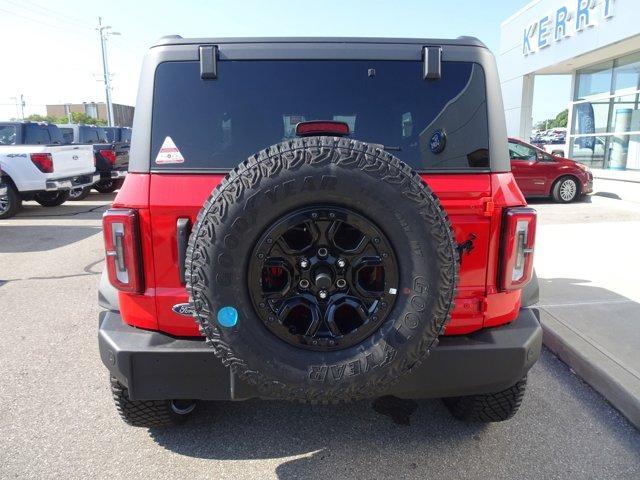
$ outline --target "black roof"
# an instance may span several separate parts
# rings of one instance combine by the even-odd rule
[[[446,45],[469,46],[486,48],[486,45],[477,38],[469,36],[463,36],[453,39],[417,38],[393,38],[371,37],[252,37],[184,38],[179,35],[170,35],[161,37],[151,46],[179,45],[208,44],[251,43],[330,43],[397,44],[440,45]]]

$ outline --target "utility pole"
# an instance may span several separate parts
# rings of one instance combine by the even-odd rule
[[[24,96],[22,93],[20,96],[21,115],[22,120],[24,120],[24,111],[25,103]]]
[[[103,76],[105,87],[108,124],[110,126],[114,126],[113,103],[112,105],[110,78],[111,76],[109,72],[106,43],[107,39],[109,35],[120,35],[120,33],[111,31],[110,32],[111,26],[103,26],[101,16],[98,19],[98,26],[96,29],[99,33],[100,38],[103,69]]]

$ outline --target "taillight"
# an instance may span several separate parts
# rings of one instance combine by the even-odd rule
[[[32,162],[41,172],[46,173],[53,173],[54,169],[53,168],[53,161],[50,153],[31,153],[30,156]]]
[[[106,264],[110,283],[120,291],[134,293],[141,293],[143,289],[139,227],[137,211],[132,209],[108,209],[103,216],[103,226],[106,256]]]
[[[116,161],[116,154],[114,150],[106,149],[104,150],[99,150],[100,155],[104,158],[112,165],[114,165]]]
[[[507,291],[523,288],[531,279],[533,268],[533,257],[537,215],[534,209],[526,207],[516,207],[505,210],[503,218],[503,235],[502,239],[500,289]]]

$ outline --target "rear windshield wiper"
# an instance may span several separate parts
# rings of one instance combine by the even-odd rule
[[[402,151],[402,148],[399,146],[388,146],[380,144],[372,143],[370,144],[382,150],[389,151]]]

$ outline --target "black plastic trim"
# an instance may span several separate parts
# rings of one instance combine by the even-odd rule
[[[186,399],[217,400],[242,400],[261,396],[257,389],[238,378],[215,357],[211,348],[200,338],[177,338],[162,333],[138,329],[123,323],[119,312],[105,311],[100,314],[99,343],[100,356],[105,366],[123,385],[127,386],[131,400]],[[542,344],[542,332],[535,309],[521,309],[517,319],[505,326],[484,329],[469,335],[441,337],[439,344],[424,361],[385,393],[403,398],[433,398],[498,392],[511,386],[521,379],[539,358]]]
[[[185,267],[187,247],[189,238],[191,231],[191,223],[189,218],[178,218],[176,224],[177,251],[178,257],[178,266],[180,283],[185,286]]]
[[[442,46],[426,46],[423,50],[423,54],[424,74],[423,72],[424,79],[432,80],[441,78],[441,76]]]
[[[200,69],[201,78],[209,80],[213,79],[217,79],[217,46],[213,45],[204,45],[199,47]]]

